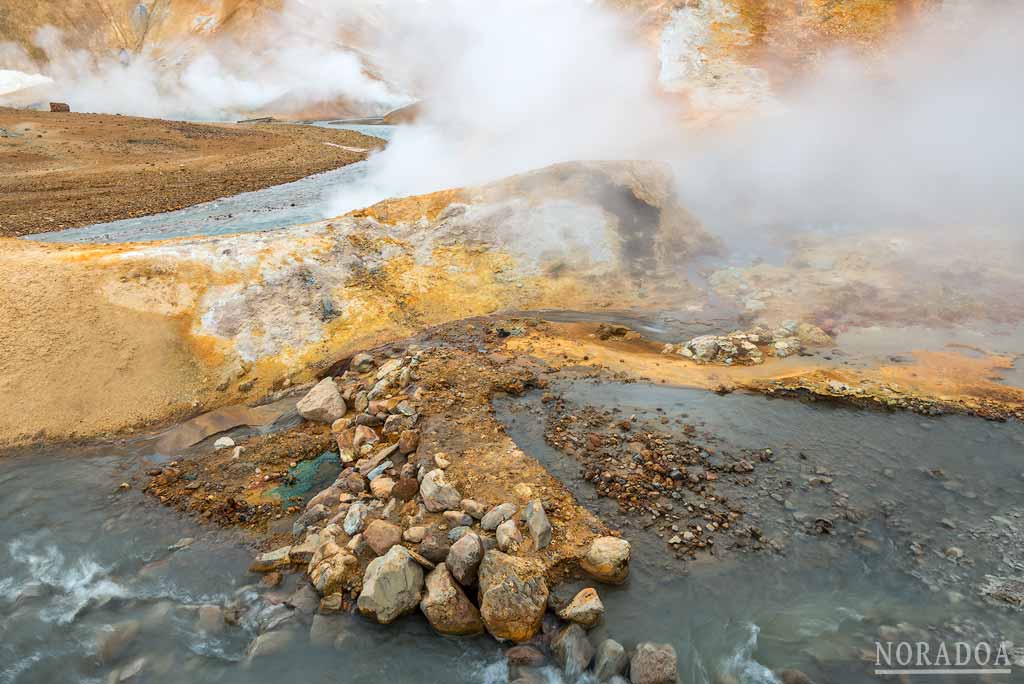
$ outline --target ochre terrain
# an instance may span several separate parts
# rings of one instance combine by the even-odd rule
[[[0,108],[0,191],[0,236],[18,236],[170,211],[217,198],[288,182],[365,159],[366,151],[382,145],[382,141],[352,131],[288,125],[199,124],[122,116],[41,112]]]

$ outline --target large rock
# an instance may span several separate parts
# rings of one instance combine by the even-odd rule
[[[363,537],[375,554],[382,555],[401,542],[402,534],[402,530],[399,526],[392,523],[381,520],[373,520],[366,528]]]
[[[422,597],[424,582],[423,569],[410,555],[403,546],[393,546],[385,556],[376,558],[369,563],[364,574],[363,587],[357,601],[357,607],[363,615],[370,617],[383,624],[388,624],[402,615],[413,611],[418,607]]]
[[[597,682],[606,682],[615,676],[623,674],[629,662],[629,658],[623,646],[618,642],[612,639],[606,639],[597,646],[594,664],[594,675]]]
[[[343,522],[343,529],[345,533],[351,536],[361,532],[364,528],[367,516],[369,513],[369,507],[364,502],[356,502],[350,506]]]
[[[570,622],[579,624],[586,628],[592,627],[600,621],[604,613],[604,607],[596,590],[588,587],[580,591],[567,606],[558,612],[559,617]]]
[[[563,669],[569,683],[575,682],[587,669],[594,655],[594,649],[582,627],[576,624],[570,624],[559,632],[552,642],[551,646],[555,659]]]
[[[447,556],[446,563],[455,579],[465,587],[477,582],[478,569],[484,554],[483,546],[479,536],[473,533],[467,533],[452,545]]]
[[[339,546],[332,541],[327,541],[318,548],[310,562],[307,570],[307,574],[312,584],[321,596],[345,592],[359,587],[360,575],[360,569],[358,561],[349,551]]]
[[[527,560],[513,557],[496,550],[491,550],[486,553],[480,565],[478,576],[480,588],[480,612],[488,631],[497,638],[520,642],[528,640],[539,631],[547,605],[548,590],[541,567]]]
[[[622,584],[628,579],[631,548],[628,541],[615,537],[598,537],[591,544],[581,563],[581,567],[588,575],[602,582],[613,584]]]
[[[630,679],[633,684],[678,684],[678,663],[675,648],[668,644],[657,644],[649,642],[639,643],[630,661]]]
[[[483,631],[483,624],[478,610],[468,599],[461,588],[455,581],[445,563],[441,563],[426,576],[426,592],[420,604],[420,608],[434,629],[444,635],[466,635],[477,634]]]
[[[299,415],[308,420],[321,423],[332,424],[346,414],[347,406],[333,378],[327,377],[322,380],[307,393],[296,405]]]
[[[424,476],[419,488],[420,494],[428,511],[438,512],[457,508],[461,501],[461,494],[447,481],[444,471],[439,468],[428,473]]]
[[[537,499],[529,502],[525,511],[525,521],[535,548],[539,550],[548,546],[551,541],[552,529],[545,512],[541,501]]]

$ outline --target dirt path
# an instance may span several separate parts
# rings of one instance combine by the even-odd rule
[[[40,112],[0,108],[0,236],[12,237],[57,230],[173,210],[230,195],[288,182],[362,160],[368,150],[383,144],[381,140],[350,131],[282,124],[199,124],[122,116]]]

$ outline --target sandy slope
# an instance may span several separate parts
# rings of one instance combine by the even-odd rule
[[[365,154],[354,149],[370,149],[382,141],[349,131],[286,125],[197,124],[132,117],[70,113],[62,114],[0,108],[0,207],[0,236],[17,236],[163,212],[233,194],[287,182],[364,159]]]

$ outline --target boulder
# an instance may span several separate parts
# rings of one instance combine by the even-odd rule
[[[481,616],[488,631],[497,638],[521,642],[530,639],[539,631],[546,608],[548,591],[541,567],[525,559],[513,557],[496,550],[490,550],[485,555],[478,572]]]
[[[581,562],[581,568],[589,575],[599,581],[611,584],[623,584],[628,577],[631,548],[628,541],[615,537],[598,537],[591,544]]]
[[[462,585],[469,586],[477,582],[478,569],[484,554],[483,546],[478,535],[471,533],[464,535],[451,546],[446,558],[446,564],[454,578]]]
[[[618,642],[612,639],[606,639],[597,646],[594,664],[594,675],[597,682],[605,682],[616,676],[624,674],[629,659],[624,647]]]
[[[366,528],[363,534],[364,539],[375,554],[382,555],[401,542],[402,536],[402,531],[400,527],[392,523],[381,520],[373,520]]]
[[[419,489],[425,505],[429,512],[440,512],[445,510],[457,508],[462,500],[458,491],[447,480],[443,470],[437,469],[427,473],[423,478]]]
[[[420,608],[434,629],[442,634],[459,636],[477,634],[483,632],[483,624],[478,610],[468,599],[461,588],[455,581],[445,563],[441,563],[426,576],[426,592],[420,604]]]
[[[668,644],[657,644],[649,642],[643,642],[638,644],[630,662],[630,679],[633,684],[678,684],[678,663],[675,648]]]
[[[557,613],[563,619],[580,625],[589,629],[600,621],[604,612],[604,607],[596,590],[592,588],[585,588],[578,593],[567,606]]]
[[[594,648],[588,639],[585,631],[578,624],[570,624],[557,634],[551,644],[551,649],[555,659],[561,667],[569,683],[576,682],[587,669],[594,656]]]
[[[316,552],[307,569],[307,574],[314,587],[321,596],[325,596],[337,593],[344,593],[359,586],[360,572],[359,563],[355,556],[332,541],[326,541]]]
[[[499,525],[496,532],[497,547],[504,552],[513,552],[517,550],[523,539],[517,523],[514,519],[509,519]]]
[[[546,660],[544,653],[534,646],[528,645],[518,645],[508,649],[505,653],[506,659],[510,666],[541,667],[545,664]]]
[[[363,580],[363,587],[357,601],[357,606],[361,614],[374,619],[381,624],[388,624],[404,614],[414,611],[419,605],[422,598],[424,583],[423,569],[402,546],[394,546],[383,556],[373,559],[366,568]]]
[[[552,529],[545,512],[542,503],[538,498],[529,502],[525,510],[525,520],[535,549],[543,549],[551,543]]]
[[[494,531],[503,522],[513,517],[516,511],[516,505],[512,503],[504,503],[495,507],[485,514],[481,520],[481,528],[486,531]]]
[[[327,377],[322,380],[315,386],[295,405],[300,416],[309,421],[331,424],[343,417],[347,410],[345,402],[333,378]]]

